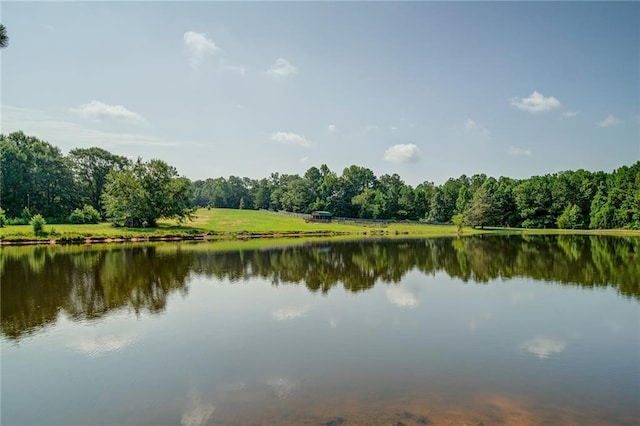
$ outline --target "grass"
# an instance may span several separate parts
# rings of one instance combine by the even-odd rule
[[[11,225],[0,229],[0,241],[7,242],[58,241],[84,241],[85,239],[150,240],[168,237],[186,238],[198,236],[208,239],[233,239],[255,237],[328,236],[368,237],[375,236],[393,237],[422,236],[457,236],[459,231],[452,225],[430,225],[406,223],[383,224],[343,223],[320,223],[306,222],[300,218],[261,211],[226,209],[199,209],[196,213],[193,221],[181,223],[165,220],[159,222],[159,228],[117,228],[106,222],[97,224],[67,224],[45,225],[45,235],[38,237],[34,235],[32,225]],[[640,230],[541,230],[506,228],[487,228],[483,230],[463,228],[463,236],[482,233],[503,234],[572,234],[640,236]]]

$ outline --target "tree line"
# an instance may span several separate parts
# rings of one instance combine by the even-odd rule
[[[48,223],[94,223],[108,219],[117,225],[139,226],[156,226],[158,218],[188,218],[193,210],[191,183],[187,178],[178,176],[176,169],[163,161],[155,159],[144,162],[139,158],[134,161],[97,147],[72,149],[65,157],[57,147],[22,132],[17,132],[0,136],[0,225],[5,221],[12,223],[27,223],[38,215],[45,218]]]
[[[175,168],[160,160],[134,161],[97,147],[72,149],[66,157],[57,147],[21,132],[0,136],[0,208],[10,223],[26,222],[34,214],[39,214],[51,222],[92,222],[108,219],[119,225],[136,226],[155,226],[160,218],[189,218],[195,207],[283,210],[300,214],[324,209],[336,216],[369,219],[419,220],[442,223],[455,223],[473,226],[497,226],[539,228],[640,228],[640,160],[630,166],[623,166],[611,172],[578,170],[535,176],[527,179],[495,178],[480,174],[448,179],[442,186],[426,181],[414,187],[405,183],[398,174],[377,176],[369,168],[353,165],[345,168],[340,175],[325,165],[311,167],[302,175],[273,173],[267,178],[257,179],[233,176],[191,181],[178,175]]]
[[[303,175],[271,173],[270,177],[258,180],[233,176],[198,180],[193,183],[194,204],[199,207],[240,208],[278,210],[300,213],[309,213],[316,210],[326,210],[340,217],[372,219],[419,220],[442,223],[458,223],[476,227],[493,226],[536,228],[604,229],[609,228],[640,228],[640,160],[631,166],[623,166],[610,173],[581,170],[567,171],[519,180],[505,177],[494,178],[481,174],[448,179],[442,186],[426,181],[414,187],[405,183],[398,174],[376,176],[370,169],[354,165],[346,167],[340,176],[325,165],[309,168]]]

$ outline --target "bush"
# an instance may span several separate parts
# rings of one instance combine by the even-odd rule
[[[27,225],[29,224],[29,220],[26,220],[26,221],[21,217],[17,217],[19,218],[7,218],[6,221],[6,225]]]
[[[34,234],[37,236],[41,236],[45,234],[44,231],[44,226],[46,223],[45,219],[39,214],[36,215],[32,217],[31,223],[33,227]]]
[[[68,218],[69,222],[73,224],[77,224],[84,223],[84,215],[81,209],[75,209],[69,216]]]
[[[5,226],[7,224],[7,220],[5,212],[1,207],[0,210],[0,228]]]
[[[26,207],[22,210],[21,217],[22,221],[26,224],[30,222],[32,218],[32,216],[29,209]]]
[[[68,218],[69,222],[76,224],[89,223],[95,224],[99,222],[101,218],[100,213],[92,206],[88,205],[84,205],[82,209],[76,209],[72,212]]]

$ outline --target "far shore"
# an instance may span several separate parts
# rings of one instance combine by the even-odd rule
[[[193,221],[182,223],[174,221],[161,221],[158,228],[117,228],[106,222],[97,224],[46,224],[43,235],[36,237],[30,225],[11,225],[0,229],[0,245],[67,244],[100,244],[129,242],[196,241],[244,240],[262,238],[282,238],[327,237],[360,238],[379,237],[383,238],[412,237],[420,238],[433,237],[453,237],[483,234],[500,235],[515,234],[538,235],[600,235],[640,237],[640,230],[618,229],[596,230],[572,229],[530,229],[487,227],[483,229],[465,227],[461,229],[453,225],[428,224],[405,222],[382,222],[376,223],[342,222],[322,223],[306,222],[302,219],[263,211],[223,209],[199,209]]]

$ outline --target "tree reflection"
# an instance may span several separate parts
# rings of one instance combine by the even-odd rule
[[[162,311],[165,307],[168,294],[176,290],[187,291],[185,283],[192,265],[192,255],[177,251],[170,253],[158,253],[155,246],[136,246],[105,249],[68,250],[49,247],[37,247],[31,250],[17,249],[3,249],[0,258],[1,306],[0,310],[2,333],[9,338],[16,338],[56,320],[59,314],[63,312],[73,319],[91,319],[98,318],[113,310],[129,309],[137,314],[144,310],[153,313]]]
[[[165,310],[168,295],[177,291],[186,293],[188,279],[191,274],[235,282],[260,277],[277,286],[289,284],[304,284],[310,291],[325,294],[338,285],[351,292],[360,292],[372,288],[377,282],[398,283],[409,271],[416,270],[428,275],[441,272],[465,282],[487,283],[493,279],[523,277],[552,282],[590,287],[614,287],[623,295],[640,299],[640,238],[588,236],[482,236],[453,239],[445,238],[329,243],[311,243],[266,250],[219,251],[215,244],[183,245],[178,244],[89,247],[54,247],[4,248],[0,250],[1,327],[4,337],[17,339],[56,320],[61,312],[74,319],[99,318],[114,310],[129,309],[137,314],[144,312],[156,313]]]

